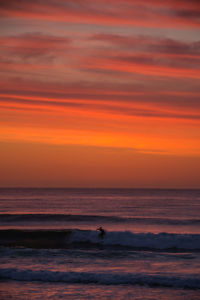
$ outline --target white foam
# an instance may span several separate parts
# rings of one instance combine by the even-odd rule
[[[0,279],[14,280],[21,281],[32,281],[55,282],[78,283],[90,284],[89,283],[103,284],[110,285],[129,284],[134,285],[136,284],[140,285],[161,286],[170,287],[185,288],[200,289],[200,278],[195,278],[197,277],[191,275],[187,277],[180,276],[160,275],[143,274],[131,273],[111,273],[106,272],[102,273],[84,272],[66,272],[44,271],[22,270],[7,268],[9,269],[0,269]]]
[[[149,233],[145,233],[135,234],[131,232],[127,231],[123,231],[107,232],[103,239],[99,237],[98,232],[92,231],[87,231],[75,230],[71,236],[67,243],[88,243],[101,244],[113,246],[124,246],[138,248],[146,248],[162,250],[165,249],[175,249],[196,250],[200,249],[200,235],[196,234],[177,234],[161,233],[157,234]]]

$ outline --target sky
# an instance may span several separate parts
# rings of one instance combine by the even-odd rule
[[[158,188],[200,188],[200,4],[198,0],[46,0],[0,0],[0,187],[103,187]]]

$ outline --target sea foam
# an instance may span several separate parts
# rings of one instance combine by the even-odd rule
[[[123,284],[156,286],[171,287],[181,288],[200,289],[200,278],[197,278],[196,275],[191,276],[182,276],[176,275],[170,276],[170,274],[166,275],[157,275],[137,273],[115,273],[105,272],[101,273],[89,272],[64,272],[44,270],[45,271],[22,270],[11,268],[0,269],[0,279],[8,280],[27,281],[57,282],[76,283],[90,284],[90,283],[110,285],[118,285]]]
[[[157,234],[149,233],[138,233],[136,234],[129,231],[115,231],[106,233],[103,239],[98,236],[97,232],[93,231],[85,231],[77,230],[72,233],[67,243],[73,243],[75,242],[80,243],[101,244],[109,246],[120,246],[136,248],[143,248],[163,250],[166,249],[171,249],[194,250],[200,250],[200,235],[196,234],[177,234],[161,233]]]

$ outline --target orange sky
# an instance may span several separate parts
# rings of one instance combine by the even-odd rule
[[[172,0],[142,0],[138,1],[122,0],[83,0],[71,1],[59,0],[35,1],[1,1],[0,12],[0,180],[0,186],[79,187],[117,187],[200,188],[200,84],[200,42],[199,38],[200,20],[200,1]]]

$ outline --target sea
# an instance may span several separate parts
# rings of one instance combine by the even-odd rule
[[[200,300],[200,190],[134,189],[67,189],[33,188],[0,188],[0,300],[12,299],[16,300],[45,299],[96,299],[177,300]],[[104,235],[100,235],[99,227],[106,231]]]

